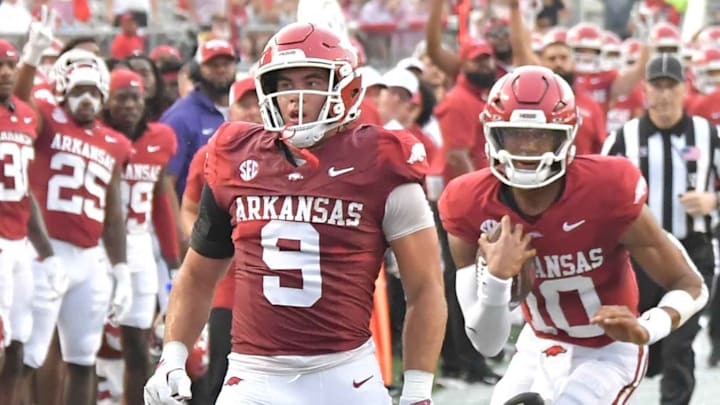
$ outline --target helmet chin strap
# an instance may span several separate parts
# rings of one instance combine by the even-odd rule
[[[316,156],[306,148],[301,148],[294,146],[290,140],[294,135],[296,131],[287,129],[290,126],[286,124],[284,130],[280,133],[279,138],[292,153],[298,156],[305,161],[311,167],[315,169],[319,167],[319,160],[317,156]]]

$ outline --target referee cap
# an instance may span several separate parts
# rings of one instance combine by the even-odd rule
[[[685,82],[685,76],[684,67],[682,61],[674,55],[667,53],[663,53],[655,56],[650,60],[646,66],[646,80],[651,81],[655,79],[664,78],[672,79],[678,82]]]

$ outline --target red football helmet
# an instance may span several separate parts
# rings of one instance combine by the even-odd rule
[[[695,77],[695,87],[704,94],[709,94],[715,91],[720,83],[720,51],[716,48],[705,48],[696,52],[693,59],[693,69]]]
[[[312,146],[325,136],[328,131],[354,121],[360,114],[359,106],[364,95],[360,75],[356,72],[357,64],[357,56],[351,45],[330,30],[307,23],[294,23],[284,27],[272,37],[266,46],[260,59],[256,75],[256,85],[262,118],[266,130],[283,133],[284,139],[293,146],[299,148],[307,148]],[[327,69],[329,76],[329,87],[323,90],[299,90],[277,91],[277,70],[308,67]],[[290,95],[298,97],[299,113],[298,123],[291,125],[285,123],[278,105],[278,97]],[[309,94],[318,94],[326,96],[326,101],[318,117],[305,121],[302,114],[303,97]]]
[[[546,186],[564,176],[567,166],[573,160],[575,148],[573,144],[579,121],[579,115],[572,90],[567,82],[547,68],[538,66],[522,66],[498,80],[489,93],[487,104],[480,116],[486,139],[486,151],[492,173],[504,183],[513,187],[528,189]],[[544,146],[550,150],[538,151]]]
[[[601,54],[603,70],[608,71],[617,70],[622,67],[622,55],[621,50],[622,42],[619,36],[610,31],[603,31],[603,45]]]
[[[564,27],[557,26],[551,29],[542,37],[543,44],[543,48],[550,45],[558,43],[567,44],[567,40],[568,30]]]
[[[633,38],[629,38],[622,42],[621,51],[623,59],[623,67],[629,67],[635,64],[635,63],[639,57],[641,48],[641,42],[637,39]]]
[[[202,331],[195,344],[189,352],[186,364],[186,371],[191,380],[196,381],[201,378],[207,373],[209,361],[208,340],[208,336],[207,325]]]
[[[595,73],[601,71],[601,61],[600,57],[603,44],[603,35],[602,30],[592,24],[583,22],[576,25],[569,30],[567,34],[567,43],[574,51],[576,63],[576,71],[583,73]]]
[[[720,47],[720,26],[711,26],[703,29],[697,38],[697,46],[701,48],[710,47]]]
[[[652,46],[655,53],[671,53],[679,56],[682,48],[682,41],[680,32],[676,26],[666,21],[662,21],[655,24],[651,29],[649,35],[649,42]]]

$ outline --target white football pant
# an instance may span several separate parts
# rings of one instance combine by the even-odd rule
[[[98,246],[84,249],[59,240],[50,239],[56,255],[60,258],[69,278],[69,287],[64,296],[58,299],[53,299],[53,294],[45,278],[36,273],[36,289],[33,307],[33,333],[25,346],[24,361],[27,366],[35,368],[42,366],[47,355],[55,327],[57,323],[63,361],[69,363],[84,366],[92,366],[95,362],[97,353],[101,345],[104,326],[114,285],[109,272],[109,264],[102,248]]]
[[[28,248],[27,239],[9,240],[0,238],[0,316],[3,320],[5,337],[5,342],[0,342],[0,344],[9,345],[11,340],[25,343],[28,339],[32,329],[32,303],[34,286],[33,275],[31,267],[31,252]]]
[[[143,329],[149,329],[152,325],[154,318],[158,285],[158,274],[153,249],[152,236],[148,233],[127,235],[127,252],[128,266],[131,272],[133,295],[130,311],[125,317],[117,319],[119,325]]]
[[[536,392],[555,405],[598,405],[625,404],[646,373],[648,347],[624,342],[615,342],[601,348],[591,348],[545,339],[538,338],[529,325],[525,325],[516,344],[517,352],[513,357],[504,376],[495,387],[490,405],[501,405],[506,401],[516,395],[525,392]]]

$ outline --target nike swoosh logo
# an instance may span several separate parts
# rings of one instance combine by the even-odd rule
[[[563,223],[563,229],[565,232],[569,232],[577,228],[582,225],[587,221],[585,220],[581,220],[581,221],[571,224],[569,224],[566,222]]]
[[[371,375],[371,376],[365,379],[360,381],[361,382],[355,382],[353,379],[353,387],[357,389],[358,388],[359,388],[368,381],[373,378],[374,375]]]
[[[213,134],[215,130],[212,128],[207,128],[202,130],[202,134],[208,136]]]
[[[350,167],[342,169],[337,169],[334,167],[330,167],[328,171],[328,175],[331,177],[334,177],[342,175],[350,172],[354,170],[354,167]]]
[[[148,152],[152,153],[156,152],[160,150],[160,146],[156,145],[150,145],[146,147]]]
[[[116,143],[118,142],[116,138],[108,136],[105,136],[105,138],[106,142],[111,143]]]

